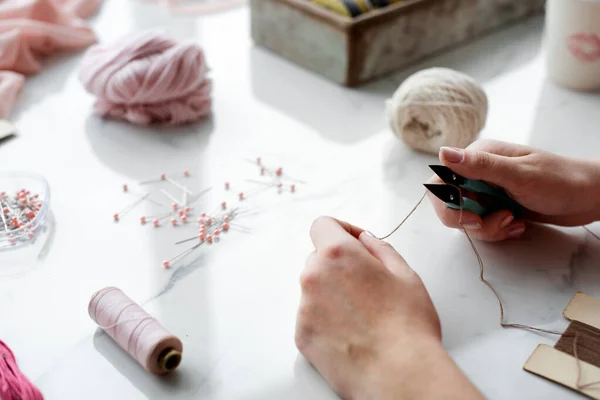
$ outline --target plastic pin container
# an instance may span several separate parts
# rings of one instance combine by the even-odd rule
[[[46,221],[50,204],[50,190],[48,182],[41,176],[33,173],[25,172],[0,172],[0,251],[10,250],[32,244]],[[14,198],[23,189],[30,192],[27,198],[27,205],[22,207],[19,203],[9,202],[9,200]],[[32,204],[39,205],[39,210],[33,210],[36,214],[31,220],[25,216]],[[13,226],[10,222],[11,217],[17,217],[23,224],[19,227]],[[31,198],[37,195],[35,199]]]

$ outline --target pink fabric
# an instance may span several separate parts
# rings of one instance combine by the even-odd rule
[[[43,400],[43,395],[28,379],[19,369],[13,353],[9,347],[4,342],[0,340],[0,399],[5,400]]]
[[[97,45],[89,49],[82,61],[80,79],[87,91],[97,96],[95,111],[100,116],[127,120],[132,123],[142,125],[155,124],[183,124],[197,120],[211,113],[211,82],[206,76],[208,71],[202,49],[193,43],[181,44],[161,34],[143,33],[128,36],[112,46]]]
[[[55,3],[61,6],[61,8],[70,13],[81,18],[86,19],[92,17],[96,13],[99,8],[101,4],[102,0],[55,0]]]
[[[101,0],[2,0],[0,4],[0,75],[6,75],[6,70],[25,75],[36,73],[41,70],[41,57],[50,55],[60,51],[77,50],[87,47],[96,42],[96,36],[80,17],[86,17],[93,14],[97,10]],[[13,93],[14,84],[9,87],[0,84],[0,97],[3,103],[0,107],[0,118],[8,118],[8,113],[13,107],[16,97]],[[10,97],[13,101],[6,101]]]
[[[25,79],[23,75],[10,71],[0,71],[0,119],[4,118],[10,114],[15,103],[16,103],[17,97],[24,85]]]

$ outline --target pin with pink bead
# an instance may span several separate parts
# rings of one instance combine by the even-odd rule
[[[7,173],[0,175],[0,250],[14,248],[24,244],[32,244],[41,228],[45,228],[45,222],[49,207],[49,186],[45,179],[38,175],[27,173]]]
[[[210,245],[219,242],[224,234],[229,232],[233,227],[245,232],[249,232],[249,229],[232,223],[233,220],[238,218],[248,212],[247,210],[234,209],[219,213],[213,215],[205,213],[201,213],[198,222],[198,233],[191,237],[179,241],[174,244],[178,245],[190,242],[196,242],[192,247],[185,250],[169,260],[162,262],[163,267],[168,269],[174,266],[177,262],[181,260],[203,245]]]
[[[259,191],[271,188],[275,188],[279,194],[285,191],[292,193],[295,193],[297,189],[297,184],[305,184],[306,182],[293,178],[283,172],[284,170],[282,166],[272,167],[267,166],[263,161],[261,157],[257,157],[255,161],[251,161],[258,167],[260,177],[266,178],[265,180],[247,179],[247,181],[260,185],[262,187]]]
[[[180,212],[180,206],[185,214],[180,214],[178,220],[176,215],[168,215],[168,217],[175,217],[176,221],[170,223],[176,227],[180,221],[182,224],[187,222],[190,209],[187,201],[188,195],[193,195],[192,191],[175,179],[180,178],[189,178],[191,175],[188,169],[181,174],[169,175],[166,173],[161,173],[155,178],[148,179],[138,182],[138,186],[147,186],[151,184],[160,184],[167,183],[179,190],[183,190],[182,199],[177,199],[164,189],[160,193],[166,194],[168,199],[172,202],[170,206],[173,212]],[[128,205],[122,210],[113,214],[113,220],[118,223],[125,215],[129,213],[144,201],[146,201],[164,209],[165,205],[151,197],[151,193],[140,194],[132,189],[128,183],[122,185],[123,193],[136,196],[136,200]],[[141,225],[145,225],[151,221],[154,227],[159,227],[165,216],[154,217],[143,215],[139,217]]]

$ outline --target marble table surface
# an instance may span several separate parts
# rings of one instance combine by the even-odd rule
[[[93,100],[77,80],[79,55],[51,58],[43,72],[28,80],[13,120],[20,132],[18,138],[0,145],[0,170],[28,170],[42,174],[51,186],[52,227],[45,235],[49,249],[40,256],[39,244],[21,251],[0,253],[0,337],[14,350],[21,368],[50,399],[336,399],[335,395],[295,348],[293,334],[299,295],[298,276],[311,249],[308,231],[314,217],[331,214],[382,235],[394,226],[418,201],[435,158],[409,150],[389,132],[383,113],[384,103],[405,76],[428,66],[444,66],[466,72],[482,82],[491,102],[488,122],[481,136],[531,145],[566,155],[595,157],[600,147],[600,96],[572,92],[556,87],[545,78],[543,18],[534,18],[439,55],[399,73],[356,90],[339,87],[254,46],[249,36],[249,11],[245,8],[206,17],[172,17],[159,6],[137,1],[108,0],[92,22],[102,42],[110,41],[138,29],[159,29],[178,38],[194,40],[204,47],[214,82],[214,115],[204,122],[176,129],[140,128],[91,116]],[[424,280],[442,320],[445,348],[489,399],[578,398],[576,394],[521,370],[537,343],[553,343],[553,337],[499,328],[497,300],[478,279],[478,265],[463,234],[443,227],[426,201],[402,229],[389,239]],[[600,296],[600,243],[580,228],[560,229],[532,226],[520,241],[479,246],[488,277],[505,301],[508,321],[559,329],[567,327],[561,312],[577,289]],[[265,190],[245,203],[256,211],[239,222],[251,232],[231,231],[217,244],[200,250],[167,271],[160,264],[182,249],[173,243],[194,234],[194,227],[141,227],[137,218],[155,206],[145,202],[116,225],[111,216],[133,199],[119,189],[163,172],[177,174],[189,168],[192,187],[213,189],[203,200],[208,210],[225,198],[223,182],[229,180],[236,189],[251,190],[258,170],[245,159],[257,157],[304,182],[294,194]],[[95,291],[109,285],[118,286],[184,341],[184,359],[176,374],[165,380],[150,376],[97,328],[86,312],[88,301]]]

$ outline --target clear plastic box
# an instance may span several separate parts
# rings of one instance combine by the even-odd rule
[[[35,173],[23,172],[0,172],[0,251],[4,251],[21,247],[33,243],[40,231],[40,227],[45,223],[50,205],[50,190],[48,182],[41,176]],[[38,195],[38,199],[41,203],[41,207],[37,211],[35,217],[27,222],[21,227],[7,231],[6,227],[9,226],[7,219],[4,213],[5,203],[3,193],[13,196],[22,189],[30,191],[31,195]]]

